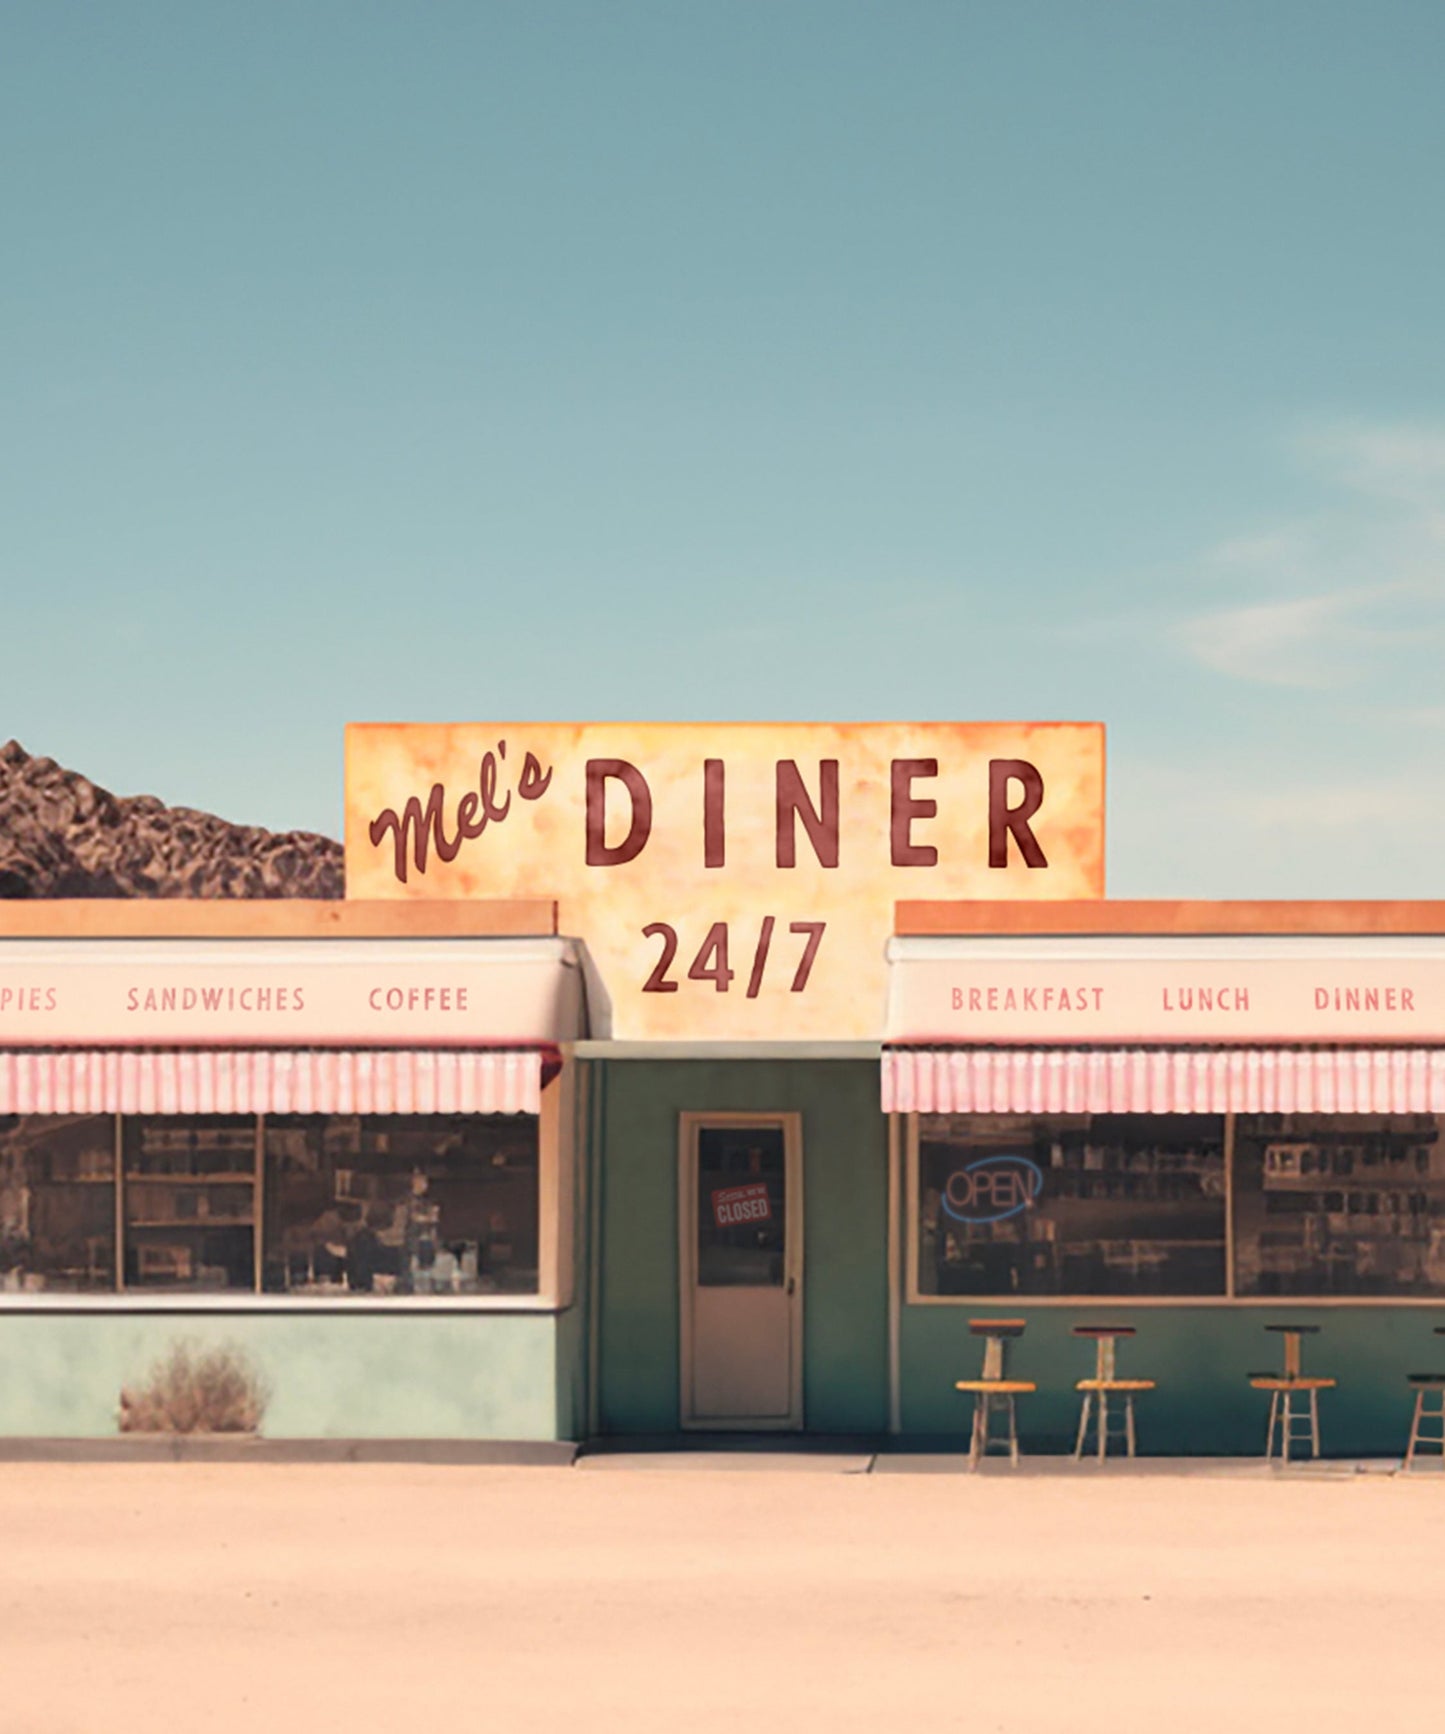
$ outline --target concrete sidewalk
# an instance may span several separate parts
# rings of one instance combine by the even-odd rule
[[[264,1467],[385,1464],[464,1468],[574,1468],[588,1473],[787,1474],[910,1476],[972,1475],[1034,1481],[1047,1478],[1241,1478],[1391,1476],[1403,1473],[1402,1459],[1295,1458],[1286,1466],[1251,1458],[1111,1456],[1102,1463],[1091,1455],[1076,1464],[1070,1455],[1023,1455],[1016,1469],[1002,1454],[990,1454],[973,1473],[964,1450],[887,1450],[868,1442],[701,1435],[633,1441],[561,1442],[446,1440],[296,1440],[211,1436],[127,1436],[91,1439],[0,1439],[0,1465],[186,1463]],[[1445,1461],[1435,1454],[1417,1460],[1411,1479],[1445,1478]]]
[[[943,1475],[1032,1480],[1043,1479],[1277,1479],[1283,1476],[1336,1479],[1366,1475],[1388,1477],[1404,1473],[1401,1459],[1293,1459],[1288,1465],[1267,1463],[1263,1458],[1109,1458],[1102,1463],[1090,1456],[1077,1463],[1069,1456],[1024,1456],[1016,1468],[1004,1458],[991,1457],[971,1471],[966,1453],[893,1453],[785,1452],[691,1449],[678,1451],[579,1453],[574,1466],[581,1471],[645,1473],[680,1472],[709,1473],[865,1474],[894,1476]],[[1441,1463],[1434,1461],[1412,1468],[1411,1479],[1445,1478]]]

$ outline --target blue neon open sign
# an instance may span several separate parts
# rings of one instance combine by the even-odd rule
[[[1044,1179],[1043,1170],[1029,1158],[1008,1154],[992,1154],[978,1159],[951,1173],[945,1185],[941,1201],[944,1212],[958,1222],[975,1225],[1003,1221],[1032,1207],[1042,1191]]]

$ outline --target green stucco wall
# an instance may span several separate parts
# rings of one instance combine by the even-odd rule
[[[1318,1324],[1321,1334],[1303,1339],[1303,1370],[1339,1381],[1319,1397],[1322,1453],[1344,1457],[1397,1456],[1404,1451],[1413,1401],[1406,1374],[1445,1368],[1445,1340],[1431,1334],[1445,1315],[1430,1307],[1313,1307],[1285,1302],[1277,1307],[1029,1308],[1026,1304],[905,1307],[901,1335],[902,1419],[906,1436],[965,1436],[970,1423],[972,1398],[953,1390],[955,1379],[977,1377],[983,1345],[967,1333],[968,1317],[1013,1316],[1028,1320],[1024,1335],[1008,1345],[1007,1374],[1038,1382],[1038,1393],[1017,1399],[1021,1447],[1042,1453],[1073,1448],[1080,1402],[1074,1381],[1092,1373],[1094,1345],[1069,1333],[1075,1324],[1129,1323],[1139,1334],[1119,1344],[1119,1376],[1157,1379],[1159,1388],[1136,1399],[1138,1449],[1142,1455],[1257,1455],[1263,1453],[1269,1397],[1250,1388],[1247,1375],[1282,1365],[1282,1338],[1263,1329],[1269,1321]]]
[[[553,1357],[555,1365],[555,1434],[548,1436],[580,1442],[587,1434],[586,1405],[586,1315],[582,1305],[574,1305],[557,1316]]]
[[[604,1434],[669,1434],[678,1428],[677,1126],[681,1111],[800,1112],[803,1117],[805,1219],[804,1426],[809,1433],[884,1436],[888,1426],[887,1276],[886,1272],[887,1124],[879,1109],[876,1064],[840,1061],[638,1061],[599,1062],[590,1173],[600,1192],[598,1430]],[[1266,1323],[1297,1321],[1321,1326],[1304,1344],[1305,1370],[1338,1380],[1319,1400],[1324,1454],[1345,1457],[1398,1456],[1404,1448],[1413,1397],[1405,1375],[1445,1367],[1445,1339],[1432,1335],[1445,1310],[1426,1306],[1195,1305],[1052,1307],[964,1302],[956,1305],[902,1305],[900,1327],[901,1444],[965,1444],[972,1400],[954,1390],[954,1380],[977,1375],[982,1347],[966,1330],[969,1316],[1005,1313],[1027,1319],[1027,1331],[1009,1350],[1009,1371],[1038,1383],[1038,1392],[1018,1400],[1024,1450],[1042,1453],[1071,1450],[1079,1413],[1075,1382],[1092,1371],[1093,1343],[1071,1336],[1074,1324],[1128,1322],[1138,1334],[1120,1345],[1120,1374],[1156,1379],[1159,1388],[1138,1398],[1138,1441],[1141,1454],[1254,1456],[1262,1453],[1269,1396],[1249,1388],[1248,1375],[1280,1366],[1283,1346]],[[581,1341],[558,1357],[571,1363]]]
[[[679,1314],[677,1208],[678,1116],[683,1112],[801,1112],[804,1174],[804,1409],[806,1430],[822,1434],[878,1434],[887,1422],[886,1242],[887,1128],[879,1109],[877,1062],[827,1061],[656,1062],[637,1060],[599,1064],[599,1143],[593,1168],[601,1194],[599,1429],[608,1434],[671,1434],[679,1425]]]
[[[116,1310],[79,1313],[9,1313],[0,1317],[0,1437],[101,1437],[115,1435],[121,1384],[141,1377],[178,1337],[198,1344],[233,1343],[249,1353],[271,1385],[272,1397],[262,1430],[269,1438],[341,1438],[549,1440],[567,1436],[573,1417],[559,1413],[559,1319],[549,1314],[315,1315],[258,1312],[212,1315],[143,1315]]]

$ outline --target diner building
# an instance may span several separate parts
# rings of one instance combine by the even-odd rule
[[[1408,1374],[1433,1368],[1445,1281],[1445,904],[1122,902],[1101,895],[1102,734],[1084,725],[946,725],[882,725],[859,740],[807,731],[514,727],[348,740],[347,899],[339,902],[0,902],[0,1437],[97,1438],[116,1432],[119,1394],[180,1340],[239,1345],[269,1385],[268,1438],[531,1442],[788,1432],[914,1448],[963,1448],[972,1414],[955,1383],[979,1371],[971,1318],[1022,1319],[1009,1372],[1038,1386],[1017,1405],[1024,1451],[1069,1449],[1093,1349],[1076,1327],[1129,1324],[1123,1370],[1156,1382],[1137,1407],[1141,1453],[1261,1454],[1268,1401],[1249,1381],[1279,1358],[1269,1324],[1307,1325],[1306,1367],[1336,1380],[1320,1405],[1326,1453],[1399,1455],[1410,1419]],[[477,740],[511,743],[515,805],[533,830],[481,836],[478,814],[503,809]],[[717,818],[724,781],[732,803],[766,782],[768,860],[746,859],[759,827]],[[987,817],[949,833],[945,796],[982,789]],[[700,847],[696,886],[665,842],[687,820]],[[606,813],[603,778],[628,795],[631,821]],[[642,814],[665,844],[655,864],[636,841]],[[460,760],[481,792],[453,802]]]

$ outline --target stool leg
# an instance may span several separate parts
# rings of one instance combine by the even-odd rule
[[[1015,1399],[1014,1395],[1010,1393],[1007,1398],[1009,1425],[1009,1442],[1012,1467],[1018,1468],[1020,1460],[1016,1424]]]
[[[1294,1415],[1292,1398],[1294,1393],[1287,1391],[1282,1394],[1281,1412],[1282,1416],[1282,1451],[1284,1465],[1288,1466],[1290,1460]]]
[[[1134,1458],[1136,1454],[1136,1446],[1133,1393],[1126,1393],[1126,1422],[1127,1454],[1130,1459]]]
[[[1081,1408],[1080,1420],[1074,1456],[1076,1462],[1080,1462],[1085,1444],[1093,1394],[1086,1392],[1083,1397]]]
[[[1318,1415],[1318,1391],[1312,1388],[1309,1394],[1312,1447],[1312,1455],[1316,1460],[1320,1455],[1319,1420]]]
[[[1102,1390],[1098,1393],[1097,1440],[1097,1459],[1101,1464],[1106,1457],[1108,1434],[1108,1393]]]
[[[971,1469],[977,1470],[982,1451],[983,1429],[986,1415],[987,1395],[983,1393],[975,1393],[973,1423],[969,1459]]]
[[[981,1438],[981,1456],[986,1459],[992,1447],[1005,1444],[1006,1440],[997,1436],[994,1429],[993,1418],[996,1414],[1006,1415],[1006,1399],[1003,1395],[989,1392],[985,1394],[983,1400],[984,1405]]]
[[[1403,1468],[1408,1471],[1411,1467],[1417,1446],[1425,1392],[1423,1388],[1417,1391],[1415,1402]]]
[[[1272,1391],[1267,1429],[1267,1446],[1266,1457],[1267,1461],[1273,1459],[1276,1422],[1279,1403],[1280,1393]]]

